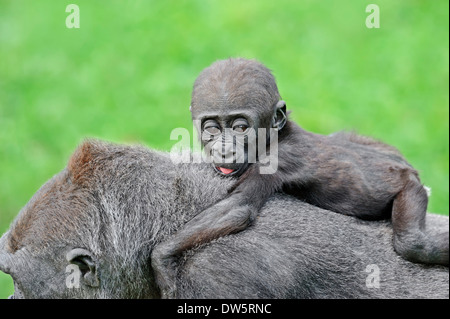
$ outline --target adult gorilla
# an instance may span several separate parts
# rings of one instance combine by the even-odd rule
[[[75,151],[66,168],[45,184],[22,210],[7,233],[0,239],[0,270],[12,274],[15,284],[15,298],[156,298],[160,296],[151,268],[151,253],[154,246],[169,236],[199,212],[224,197],[232,181],[218,176],[205,164],[172,164],[168,155],[143,148],[109,144],[98,142],[86,142]],[[413,264],[399,257],[392,248],[392,231],[389,221],[369,222],[323,210],[282,194],[277,194],[267,202],[253,226],[237,234],[225,237],[188,251],[180,258],[177,276],[177,298],[372,298],[411,297],[448,298],[449,284],[448,267]],[[448,229],[448,218],[440,216],[429,216],[430,227]]]

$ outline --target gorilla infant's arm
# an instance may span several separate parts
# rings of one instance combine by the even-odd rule
[[[191,104],[192,117],[206,151],[216,172],[228,177],[238,176],[239,180],[226,198],[197,215],[167,241],[157,246],[153,255],[153,264],[158,284],[166,297],[174,296],[177,259],[183,251],[225,235],[243,230],[250,225],[268,198],[277,191],[283,190],[317,206],[340,213],[370,220],[379,220],[391,217],[394,230],[394,248],[402,257],[415,262],[448,265],[449,257],[449,230],[438,233],[428,231],[425,226],[428,197],[416,171],[395,148],[369,138],[347,133],[338,133],[331,136],[325,136],[308,132],[286,118],[286,104],[281,98],[274,78],[270,71],[259,62],[242,59],[229,59],[215,63],[201,72],[194,85]],[[278,165],[268,173],[262,171],[267,168],[262,164],[273,158]]]

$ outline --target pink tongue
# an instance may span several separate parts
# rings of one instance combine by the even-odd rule
[[[226,175],[231,173],[235,170],[232,169],[229,169],[220,167],[217,167],[218,169],[219,170]]]

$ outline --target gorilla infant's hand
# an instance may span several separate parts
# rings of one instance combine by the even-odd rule
[[[242,201],[238,201],[237,196],[229,196],[229,197],[205,210],[184,225],[182,229],[166,241],[155,246],[152,253],[152,266],[154,271],[156,283],[160,289],[162,298],[167,299],[176,298],[176,279],[178,262],[178,257],[182,252],[220,237],[243,230],[253,221],[257,213],[257,208],[247,205],[243,206]]]
[[[153,251],[151,257],[151,261],[156,283],[160,289],[161,299],[170,299],[175,298],[176,282],[175,283],[176,275],[176,263],[177,257],[171,255],[169,247],[165,247],[164,243],[156,246]]]

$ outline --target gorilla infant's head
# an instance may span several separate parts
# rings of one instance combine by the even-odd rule
[[[286,103],[282,101],[274,78],[269,69],[257,61],[240,58],[234,58],[215,62],[201,72],[194,84],[191,102],[192,117],[206,152],[217,172],[227,176],[240,175],[247,169],[249,163],[254,163],[257,159],[258,139],[268,143],[269,135],[269,129],[281,130],[286,121]]]

